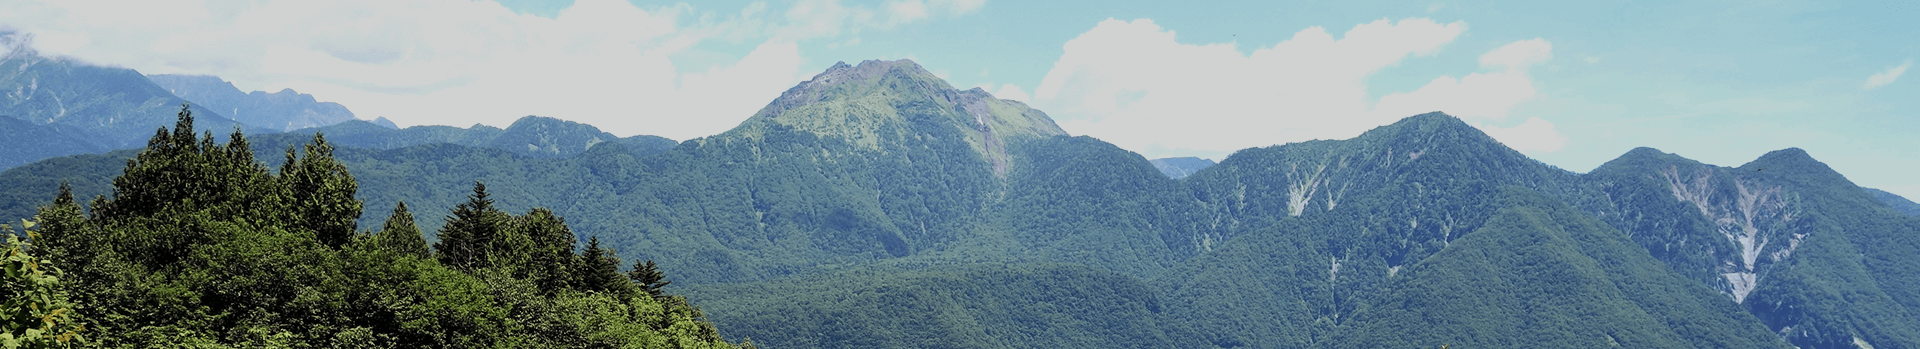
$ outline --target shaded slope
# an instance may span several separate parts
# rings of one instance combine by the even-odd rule
[[[0,148],[0,169],[7,169],[48,158],[61,156],[103,152],[107,149],[87,139],[85,134],[60,125],[40,125],[13,118],[0,116],[0,143],[5,143]]]
[[[1141,156],[1088,136],[1046,138],[1015,146],[1016,162],[1002,198],[993,206],[990,231],[1005,234],[1018,243],[1017,251],[1003,252],[1020,259],[1078,263],[1127,273],[1139,277],[1151,277],[1201,252],[1207,242],[1201,238],[1200,208],[1178,182],[1164,177]]]
[[[910,271],[888,270],[865,270],[820,277],[746,285],[699,286],[688,289],[688,297],[699,301],[729,338],[750,338],[758,345],[783,348],[1201,348],[1206,344],[1195,340],[1186,327],[1163,317],[1164,307],[1149,285],[1121,274],[1070,265],[979,265]]]

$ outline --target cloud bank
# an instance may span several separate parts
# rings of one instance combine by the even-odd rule
[[[1288,40],[1243,55],[1233,44],[1185,44],[1177,42],[1175,33],[1145,18],[1131,21],[1107,20],[1064,45],[1065,52],[1031,95],[1032,103],[1051,114],[1068,132],[1093,136],[1151,157],[1198,155],[1218,158],[1238,149],[1317,139],[1347,138],[1410,115],[1442,110],[1480,127],[1501,141],[1525,152],[1557,151],[1567,141],[1548,121],[1533,117],[1507,129],[1489,125],[1503,123],[1514,106],[1537,96],[1528,69],[1551,58],[1551,44],[1540,39],[1518,41],[1485,53],[1480,59],[1482,71],[1459,78],[1441,75],[1416,91],[1389,94],[1374,101],[1368,95],[1367,77],[1408,58],[1433,55],[1468,29],[1464,22],[1440,23],[1415,17],[1398,21],[1383,20],[1357,25],[1337,38],[1319,26],[1297,32]]]
[[[967,14],[980,8],[980,0],[896,0],[875,7],[848,5],[832,0],[804,0],[780,13],[759,2],[734,13],[703,12],[687,4],[642,9],[622,0],[580,0],[551,18],[516,13],[494,2],[461,0],[215,1],[185,0],[135,1],[29,0],[0,2],[0,27],[34,35],[35,47],[43,53],[156,73],[212,74],[233,81],[242,88],[272,91],[289,87],[349,106],[361,118],[387,117],[402,124],[505,125],[524,115],[541,115],[589,123],[619,135],[648,134],[684,139],[714,134],[733,127],[817,67],[803,67],[800,43],[886,28],[933,17]],[[710,41],[743,42],[754,48],[743,56],[676,62],[698,45]]]

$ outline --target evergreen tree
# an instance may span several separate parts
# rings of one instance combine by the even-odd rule
[[[356,230],[355,223],[362,211],[362,203],[354,197],[357,190],[357,183],[344,165],[333,158],[333,146],[327,143],[323,134],[315,133],[312,142],[304,145],[304,156],[296,157],[295,148],[289,147],[280,175],[287,184],[288,194],[297,211],[295,218],[306,228],[312,231],[321,242],[336,248],[348,242]]]
[[[113,181],[114,199],[111,206],[95,208],[109,212],[108,216],[130,217],[148,216],[165,211],[186,212],[215,209],[217,214],[261,219],[282,218],[286,217],[259,217],[260,213],[273,212],[276,205],[266,194],[276,187],[267,177],[265,170],[252,161],[251,149],[243,149],[247,144],[237,131],[226,147],[214,145],[212,133],[196,140],[192,126],[193,118],[188,106],[183,104],[174,130],[159,129],[150,141],[147,149],[128,162],[124,174]],[[239,182],[244,185],[226,185]]]
[[[375,235],[375,245],[384,250],[414,257],[423,258],[429,255],[428,247],[404,201],[397,204],[392,214],[385,223],[383,229]]]
[[[632,280],[637,283],[640,290],[645,292],[653,297],[659,298],[665,296],[664,287],[672,282],[665,279],[664,273],[659,270],[655,262],[651,260],[643,261],[636,261],[632,269],[628,271],[628,277]]]
[[[38,215],[42,229],[35,241],[39,246],[42,257],[63,265],[75,265],[77,261],[74,256],[93,255],[101,247],[95,230],[84,228],[87,219],[75,201],[69,184],[63,181],[59,188],[59,192],[51,204],[40,209]]]
[[[211,134],[195,139],[190,114],[182,110],[178,129],[160,131],[114,183],[115,197],[96,196],[92,216],[84,213],[68,189],[39,210],[45,218],[27,245],[8,238],[0,254],[0,347],[57,347],[85,335],[83,346],[110,348],[179,347],[212,348],[379,348],[559,347],[570,348],[665,347],[728,348],[693,306],[636,296],[617,273],[618,259],[594,244],[601,278],[600,294],[536,291],[539,281],[520,274],[536,270],[549,278],[570,274],[554,267],[573,263],[531,264],[523,261],[536,257],[578,260],[571,253],[571,232],[561,218],[544,209],[516,218],[495,209],[481,184],[442,230],[446,252],[467,252],[459,264],[404,257],[390,249],[417,256],[430,254],[406,205],[398,204],[383,229],[371,237],[352,233],[355,216],[354,179],[341,169],[321,137],[277,176],[244,153],[248,143],[237,131],[226,145],[215,145]],[[55,251],[73,264],[37,260],[40,251]],[[504,260],[543,268],[493,268]]]
[[[443,264],[458,270],[469,271],[492,266],[487,262],[489,249],[499,233],[506,218],[504,213],[495,208],[483,183],[476,181],[473,191],[467,202],[457,205],[438,234],[439,240],[434,246],[439,259]]]
[[[602,248],[597,237],[591,237],[588,246],[581,256],[583,260],[582,270],[576,272],[576,287],[583,291],[622,295],[630,294],[633,290],[632,285],[619,271],[620,259],[614,255],[614,251]]]

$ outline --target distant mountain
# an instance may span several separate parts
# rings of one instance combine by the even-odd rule
[[[396,129],[361,120],[351,120],[329,126],[296,130],[280,134],[258,136],[255,143],[300,144],[316,133],[324,134],[333,144],[355,147],[383,150],[438,143],[445,143],[474,147],[498,149],[525,156],[540,158],[561,158],[577,156],[602,143],[619,143],[634,151],[645,153],[659,152],[678,143],[658,136],[640,135],[623,138],[604,132],[590,125],[552,118],[526,115],[505,129],[477,124],[466,128],[446,126],[416,126],[403,129]]]
[[[395,123],[388,119],[384,117],[379,117],[369,122],[377,125],[391,129],[400,129]]]
[[[243,92],[230,83],[214,76],[157,74],[147,78],[175,95],[223,114],[239,122],[272,130],[285,131],[331,125],[355,119],[354,114],[340,104],[329,102],[318,102],[312,95],[299,93],[287,88],[273,94],[261,91]]]
[[[173,124],[182,104],[187,102],[153,83],[140,73],[130,69],[96,66],[68,59],[43,57],[12,35],[3,35],[0,40],[8,46],[0,61],[0,95],[0,116],[11,119],[0,144],[0,169],[9,168],[30,161],[66,155],[142,146],[156,130]],[[258,134],[260,129],[242,125],[199,106],[193,106],[197,127],[223,134],[239,128]]]
[[[39,125],[23,120],[7,117],[0,117],[0,145],[0,169],[10,168],[52,157],[81,154],[104,152],[104,147],[86,138],[84,133],[62,125]]]
[[[1920,217],[1920,205],[1903,197],[1891,193],[1876,189],[1868,188],[1863,188],[1877,199],[1896,210],[1910,216]]]
[[[1215,165],[1213,160],[1194,157],[1176,157],[1172,158],[1164,158],[1151,160],[1151,163],[1161,172],[1167,176],[1174,179],[1181,179],[1208,167]]]

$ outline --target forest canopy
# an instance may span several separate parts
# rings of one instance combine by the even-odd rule
[[[625,348],[732,348],[693,305],[658,288],[667,283],[651,262],[637,262],[634,272],[621,272],[621,261],[595,238],[582,251],[564,219],[541,207],[516,215],[495,208],[484,184],[475,183],[472,195],[447,218],[431,250],[403,201],[378,231],[357,228],[363,203],[356,197],[357,183],[320,133],[305,145],[290,148],[277,172],[255,159],[245,136],[237,130],[219,144],[210,132],[196,136],[191,112],[183,105],[174,129],[161,128],[112,183],[112,197],[101,195],[82,206],[65,185],[51,204],[41,207],[22,240],[9,233],[4,309],[0,337],[10,347],[383,348],[564,347]]]

